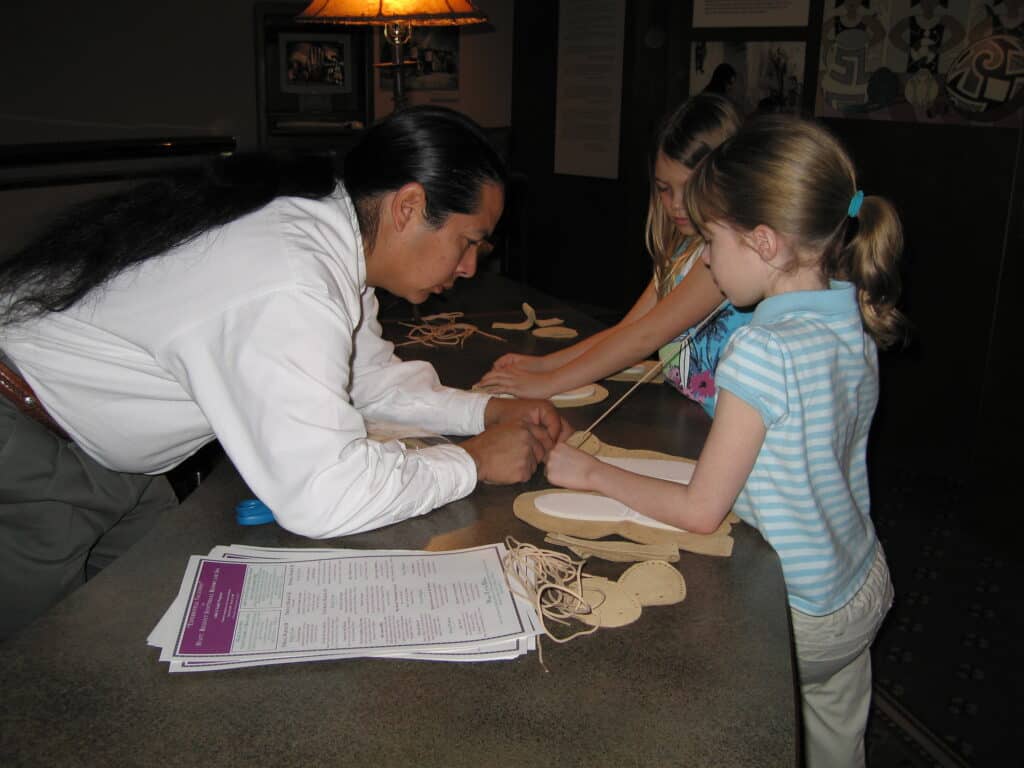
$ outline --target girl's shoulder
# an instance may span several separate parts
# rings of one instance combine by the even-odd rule
[[[659,283],[671,286],[686,276],[692,266],[698,262],[704,247],[703,239],[694,235],[685,238],[676,249],[672,256],[664,273],[660,278]]]
[[[749,323],[749,315],[738,315],[737,326],[732,329],[728,344],[731,353],[762,353],[768,350],[778,351],[781,344],[778,334],[771,328],[761,324]]]
[[[705,242],[699,235],[690,235],[683,238],[677,247],[673,255],[672,260],[688,260],[693,254],[702,250]]]

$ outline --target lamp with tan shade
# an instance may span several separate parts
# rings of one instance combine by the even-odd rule
[[[410,41],[413,26],[447,26],[486,23],[487,17],[469,0],[313,0],[298,16],[297,20],[352,25],[372,25],[383,26],[384,37],[393,47],[393,61],[389,64],[376,64],[378,68],[392,69],[394,73],[393,84],[394,107],[396,111],[408,105],[403,80],[403,68],[410,63],[404,60],[404,45]]]

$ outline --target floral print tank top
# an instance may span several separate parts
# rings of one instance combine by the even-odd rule
[[[663,375],[679,392],[700,404],[709,415],[713,416],[717,395],[714,378],[714,373],[725,345],[734,330],[748,323],[752,313],[738,310],[731,303],[727,303],[724,309],[695,336],[684,349],[682,342],[693,328],[688,329],[659,349],[659,358],[664,362]],[[699,263],[704,246],[703,241],[697,237],[690,237],[683,242],[676,253],[671,266],[664,277],[655,281],[659,299],[665,296],[680,283],[694,265]]]

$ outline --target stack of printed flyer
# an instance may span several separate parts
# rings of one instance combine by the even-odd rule
[[[147,639],[150,645],[161,648],[160,660],[170,662],[170,672],[189,672],[319,660],[370,657],[461,662],[512,659],[533,650],[541,630],[534,607],[511,591],[502,565],[506,550],[502,543],[468,549],[438,552],[394,550],[273,549],[243,546],[216,547],[206,556],[191,556],[178,596]]]

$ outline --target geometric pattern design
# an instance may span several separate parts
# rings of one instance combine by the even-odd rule
[[[951,65],[946,75],[945,85],[948,97],[953,106],[971,119],[989,121],[1000,119],[1021,106],[1024,101],[1024,42],[1017,35],[998,33],[982,39],[967,47]]]

